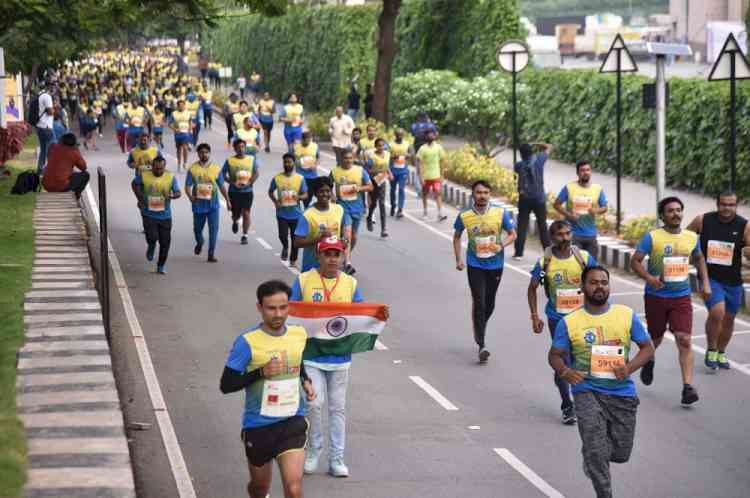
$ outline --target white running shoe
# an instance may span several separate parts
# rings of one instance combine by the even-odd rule
[[[343,459],[339,458],[331,461],[329,465],[329,474],[334,477],[338,477],[343,478],[349,477],[349,471],[347,467],[344,463]]]
[[[321,455],[321,450],[315,450],[308,448],[305,452],[304,470],[304,474],[312,474],[316,472],[318,468],[320,455]]]

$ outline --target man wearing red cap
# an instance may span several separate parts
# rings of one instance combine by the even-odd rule
[[[346,412],[346,398],[351,360],[351,354],[345,355],[326,355],[304,361],[305,369],[309,376],[318,395],[317,399],[308,404],[309,437],[304,467],[304,473],[309,474],[316,472],[323,445],[322,424],[322,406],[327,400],[328,406],[329,434],[329,474],[335,477],[348,477],[349,472],[344,460]],[[320,268],[310,270],[299,275],[292,286],[290,301],[346,303],[355,303],[363,301],[356,279],[340,270],[344,258],[345,246],[342,240],[336,237],[328,237],[321,240],[316,247]]]

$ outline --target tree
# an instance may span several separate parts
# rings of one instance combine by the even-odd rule
[[[396,24],[401,5],[403,0],[383,0],[383,6],[378,22],[378,40],[377,44],[378,54],[375,77],[373,111],[373,117],[384,123],[389,124],[389,102],[390,98],[393,63],[397,52],[396,31]]]

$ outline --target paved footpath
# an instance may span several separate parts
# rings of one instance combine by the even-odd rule
[[[28,479],[25,489],[25,498],[80,498],[97,497],[120,498],[135,497],[135,489],[122,413],[113,374],[109,348],[105,335],[98,296],[94,286],[81,211],[72,194],[39,193],[33,217],[35,232],[35,257],[32,276],[32,288],[25,296],[25,343],[18,356],[17,402],[28,440]]]

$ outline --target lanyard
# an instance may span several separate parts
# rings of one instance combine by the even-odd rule
[[[326,286],[323,276],[318,272],[322,287],[324,292],[325,302],[330,302],[332,293],[334,292],[339,283],[340,279],[340,274],[339,272],[336,278],[336,281],[330,291]]]

